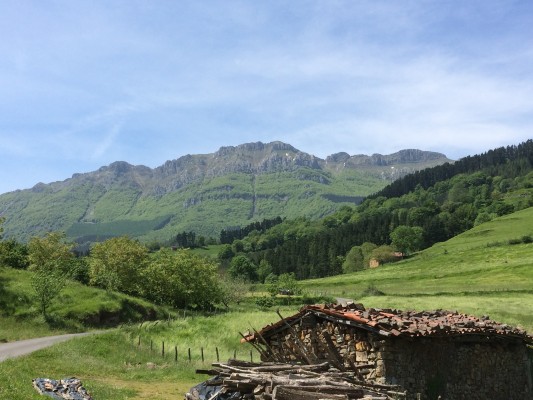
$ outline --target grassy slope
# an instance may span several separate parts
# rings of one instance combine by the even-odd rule
[[[138,321],[143,320],[145,315],[150,314],[163,318],[168,314],[164,308],[155,306],[147,301],[82,285],[76,282],[68,282],[63,290],[57,298],[53,300],[49,310],[50,320],[46,323],[39,313],[38,303],[34,299],[30,281],[31,272],[0,267],[0,340],[9,341],[84,330],[101,317],[114,325],[120,321]]]
[[[401,262],[382,266],[376,269],[327,278],[307,281],[301,285],[310,292],[321,292],[342,297],[352,298],[368,306],[425,309],[452,309],[475,314],[488,314],[493,318],[512,324],[519,324],[533,332],[533,244],[508,244],[509,239],[520,238],[525,235],[533,235],[533,207],[478,226],[444,243],[440,243]],[[371,286],[386,294],[384,296],[370,296],[367,290]]]
[[[239,331],[244,332],[252,326],[257,328],[280,319],[273,311],[265,312],[241,310],[209,317],[186,317],[170,322],[153,323],[131,326],[103,334],[77,339],[39,351],[27,356],[0,363],[0,398],[14,400],[41,399],[31,386],[31,380],[38,377],[60,378],[74,376],[79,377],[95,399],[142,399],[163,400],[173,398],[183,398],[186,391],[207,377],[195,374],[195,369],[207,369],[216,359],[215,347],[219,348],[220,360],[225,361],[237,351],[237,358],[249,360],[251,347],[240,343]],[[164,339],[167,350],[165,357],[161,356],[161,343]],[[281,311],[287,316],[297,310],[285,308]],[[178,346],[178,362],[174,362],[174,346]],[[205,362],[201,361],[200,350],[204,347]],[[140,350],[137,345],[139,334],[142,338]],[[190,347],[192,356],[190,363],[187,354]],[[150,351],[150,339],[154,342],[153,351]],[[258,354],[254,353],[253,360],[258,360]]]
[[[31,379],[39,376],[57,378],[68,376],[78,376],[96,398],[131,399],[157,399],[182,398],[186,390],[205,377],[193,374],[196,368],[207,368],[214,359],[213,347],[219,347],[222,361],[236,349],[243,358],[249,358],[249,349],[240,345],[238,331],[261,327],[278,319],[275,313],[241,309],[230,313],[208,317],[182,318],[174,321],[125,327],[120,330],[102,335],[78,339],[21,358],[0,363],[0,398],[19,399],[39,399],[31,387]],[[343,297],[351,297],[369,306],[412,308],[419,309],[450,308],[480,315],[487,314],[500,321],[521,325],[533,332],[533,267],[533,244],[509,245],[507,240],[533,234],[533,207],[480,226],[445,243],[438,244],[402,262],[348,275],[304,282],[303,286],[311,292],[326,292]],[[382,296],[364,296],[363,293],[371,284],[388,295]],[[160,356],[160,343],[164,340],[167,344],[166,359]],[[173,345],[179,346],[179,363],[173,361]],[[206,359],[203,364],[199,358],[199,347],[204,347]],[[189,348],[194,352],[191,362],[183,358]],[[296,311],[296,307],[282,309],[283,316]],[[148,342],[151,338],[155,342],[154,351],[150,353]],[[141,350],[135,348],[141,335]],[[155,368],[149,367],[148,362],[155,363]]]
[[[191,183],[161,197],[142,193],[138,187],[119,185],[107,190],[101,185],[87,182],[63,187],[42,185],[39,190],[25,190],[0,195],[0,206],[7,218],[5,225],[7,235],[24,241],[39,232],[54,230],[65,231],[70,238],[83,238],[106,235],[119,235],[128,234],[146,241],[157,240],[167,240],[178,232],[192,230],[203,235],[217,237],[221,229],[231,226],[244,226],[251,222],[279,216],[319,218],[332,212],[344,204],[353,205],[353,196],[365,196],[382,188],[387,182],[369,171],[347,170],[334,173],[306,168],[288,172],[275,172],[255,175],[235,173]]]

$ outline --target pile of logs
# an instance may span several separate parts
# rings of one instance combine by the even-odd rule
[[[271,400],[342,400],[356,399],[375,400],[383,400],[404,399],[407,393],[399,391],[399,386],[373,384],[356,380],[353,373],[343,372],[333,368],[327,363],[311,365],[303,365],[272,363],[264,363],[258,364],[234,360],[230,360],[227,364],[217,363],[212,364],[214,369],[206,370],[196,370],[200,373],[216,376],[204,383],[203,387],[212,387],[209,397],[201,393],[197,386],[186,394],[185,400],[212,400],[235,399]]]

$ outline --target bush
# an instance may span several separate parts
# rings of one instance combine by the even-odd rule
[[[522,242],[526,244],[531,243],[533,243],[533,237],[529,235],[526,235],[522,237]]]
[[[257,306],[263,309],[265,309],[270,308],[274,306],[274,301],[272,298],[266,297],[259,297],[261,298],[257,298],[255,302]]]
[[[370,284],[363,292],[362,295],[363,297],[372,296],[383,296],[386,294],[385,293],[378,289],[374,284]]]

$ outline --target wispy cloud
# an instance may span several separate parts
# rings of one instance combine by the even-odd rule
[[[454,158],[531,138],[533,123],[533,38],[529,32],[533,22],[533,4],[526,2],[433,2],[315,1],[143,2],[116,0],[86,3],[62,1],[47,3],[31,1],[0,3],[0,83],[3,95],[0,99],[0,137],[4,162],[20,166],[16,174],[27,182],[0,176],[5,190],[86,170],[120,159],[155,166],[184,154],[211,152],[224,145],[260,140],[284,140],[307,152],[323,157],[337,151],[356,153],[392,152],[406,147],[448,152]],[[39,171],[53,170],[57,162],[55,174],[39,176]]]

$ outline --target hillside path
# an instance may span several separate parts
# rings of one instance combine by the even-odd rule
[[[33,352],[60,342],[66,341],[76,337],[86,336],[98,332],[87,332],[83,333],[68,334],[44,337],[24,340],[0,344],[0,362],[1,362],[8,358],[13,358]]]

